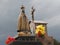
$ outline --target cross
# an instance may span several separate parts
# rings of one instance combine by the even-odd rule
[[[34,14],[35,10],[32,6],[31,16],[32,14],[32,21],[34,21]]]

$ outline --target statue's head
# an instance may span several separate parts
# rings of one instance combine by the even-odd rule
[[[25,8],[22,4],[21,9],[24,14],[25,12]]]

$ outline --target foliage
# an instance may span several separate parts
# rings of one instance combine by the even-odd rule
[[[43,25],[39,25],[37,26],[36,27],[36,32],[35,32],[39,37],[44,36],[45,32],[45,27]]]

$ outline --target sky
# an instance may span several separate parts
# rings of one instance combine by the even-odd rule
[[[21,10],[20,9],[21,5],[24,5],[25,7],[25,12],[29,20],[31,20],[31,13],[30,15],[31,11],[31,7],[33,6],[35,9],[35,13],[34,17],[35,15],[35,20],[42,20],[48,22],[47,26],[48,28],[48,34],[49,36],[53,36],[53,38],[54,38],[59,41],[60,41],[60,35],[59,37],[60,31],[60,0],[0,0],[0,45],[4,45],[5,43],[6,38],[10,35],[10,36],[14,37],[13,36],[17,35],[17,23],[18,17],[20,13]]]

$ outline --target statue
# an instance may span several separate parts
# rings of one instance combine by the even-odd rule
[[[22,4],[21,11],[22,9],[21,14],[20,16],[19,14],[18,21],[18,31],[17,31],[19,34],[20,36],[20,34],[25,36],[25,34],[28,35],[26,34],[30,34],[30,32],[28,20],[26,15],[25,14],[25,9],[23,5]]]
[[[35,9],[32,7],[31,16],[32,14],[32,21],[30,21],[30,25],[31,35],[34,36],[35,34],[35,28],[34,17],[34,13]]]
[[[25,14],[25,8],[22,4],[21,11],[21,13],[18,18],[18,22],[17,29],[18,35],[15,37],[14,38],[10,37],[8,39],[6,42],[8,42],[5,44],[10,45],[33,45],[31,44],[36,45],[42,45],[42,43],[40,41],[39,37],[36,37],[35,33],[35,29],[34,16],[34,12],[35,10],[32,6],[32,12],[31,13],[32,17],[32,21],[30,22],[28,22],[27,16]],[[30,23],[30,27],[29,25]]]

